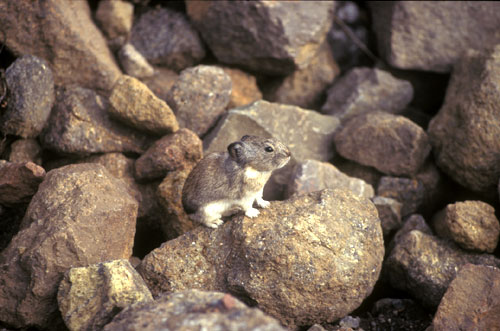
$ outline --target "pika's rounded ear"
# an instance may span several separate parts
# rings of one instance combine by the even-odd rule
[[[227,148],[228,152],[232,159],[236,160],[237,161],[240,159],[243,146],[240,142],[233,142],[235,143],[231,143]]]
[[[246,140],[251,137],[249,135],[245,135],[239,140],[244,141]]]

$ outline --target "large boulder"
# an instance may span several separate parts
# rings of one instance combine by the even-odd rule
[[[333,321],[344,316],[358,307],[371,292],[380,272],[384,251],[382,232],[376,209],[368,199],[357,197],[347,190],[325,190],[293,198],[289,200],[272,202],[270,207],[261,211],[259,217],[252,219],[237,215],[215,230],[199,227],[173,240],[167,242],[144,258],[138,269],[154,295],[164,292],[174,292],[192,288],[228,292],[277,318],[285,325],[293,327]]]
[[[127,259],[131,256],[134,237],[138,204],[134,198],[130,196],[123,182],[113,177],[103,166],[94,164],[76,164],[49,171],[29,205],[21,225],[21,230],[1,253],[0,260],[0,320],[14,327],[24,327],[33,326],[44,328],[55,325],[60,319],[56,298],[57,288],[66,270],[72,267],[83,266],[103,261],[123,258]]]

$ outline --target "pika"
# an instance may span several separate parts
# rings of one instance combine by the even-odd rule
[[[252,218],[259,215],[259,210],[253,207],[254,202],[259,208],[266,208],[271,204],[263,199],[263,189],[273,170],[281,168],[287,164],[290,159],[291,154],[287,147],[276,139],[245,135],[239,141],[229,144],[226,152],[212,153],[206,156],[196,165],[188,176],[183,187],[182,198],[183,207],[191,219],[212,228],[216,228],[223,223],[221,217],[231,215],[242,210],[246,216]]]

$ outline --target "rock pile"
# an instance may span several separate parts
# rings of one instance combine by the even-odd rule
[[[365,5],[349,1],[248,2],[214,1],[152,2],[148,0],[34,1],[0,1],[0,74],[0,329],[65,330],[184,330],[193,328],[227,330],[414,330],[493,329],[499,325],[498,300],[500,289],[500,224],[497,217],[500,210],[500,4],[496,2],[372,2]],[[273,173],[263,192],[270,205],[252,220],[241,213],[226,217],[216,230],[193,223],[182,207],[182,189],[187,176],[204,155],[222,151],[245,135],[273,137],[287,145],[292,154],[289,164]]]

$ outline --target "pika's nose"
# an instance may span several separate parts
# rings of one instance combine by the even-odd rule
[[[288,158],[289,157],[291,156],[291,152],[287,149],[286,149],[285,154]]]

